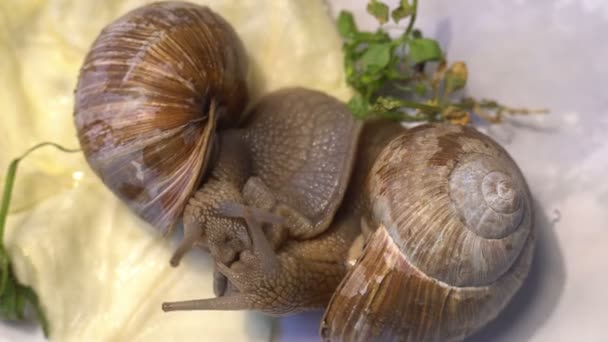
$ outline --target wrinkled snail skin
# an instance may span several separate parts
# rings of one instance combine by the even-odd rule
[[[383,150],[374,163],[365,185],[366,202],[362,211],[368,215],[365,219],[375,228],[360,258],[338,287],[324,315],[320,333],[324,341],[457,341],[466,338],[497,316],[524,281],[530,267],[534,246],[533,218],[531,196],[522,174],[507,152],[486,136],[471,128],[444,124],[418,126],[392,140]]]
[[[246,81],[247,63],[243,46],[232,27],[223,19],[208,8],[184,2],[159,2],[140,7],[124,15],[104,28],[93,44],[83,63],[75,93],[74,118],[81,146],[90,166],[109,188],[142,218],[160,229],[168,230],[176,223],[205,169],[216,128],[235,125],[240,119],[248,100]]]
[[[362,123],[355,119],[344,103],[322,92],[301,88],[286,88],[266,95],[255,105],[241,128],[219,132],[219,157],[207,178],[186,206],[184,217],[184,238],[171,262],[176,264],[185,252],[196,245],[206,245],[217,263],[213,289],[219,297],[181,302],[164,303],[164,311],[187,310],[234,310],[253,309],[272,315],[284,315],[306,310],[324,308],[346,271],[345,260],[352,242],[358,234],[358,221],[350,221],[346,215],[333,220],[343,200],[353,167]]]
[[[286,219],[285,225],[290,231],[290,235],[300,240],[312,238],[324,232],[330,224],[344,196],[352,172],[362,125],[361,121],[355,119],[346,105],[335,98],[319,91],[296,87],[282,89],[269,94],[256,104],[244,125],[244,137],[252,155],[252,173],[264,183],[273,194],[280,206],[276,211]]]

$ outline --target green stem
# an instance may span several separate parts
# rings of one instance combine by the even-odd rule
[[[438,106],[429,105],[411,101],[399,99],[399,102],[402,107],[421,110],[421,111],[433,113],[437,113],[442,111],[442,108]]]
[[[49,142],[44,142],[34,146],[29,149],[22,155],[11,162],[8,169],[2,197],[2,202],[0,206],[0,250],[4,250],[3,240],[5,224],[8,214],[9,207],[17,169],[19,162],[33,151],[45,146],[52,146],[64,152],[77,152],[77,149],[69,149],[55,143]]]
[[[413,5],[413,12],[411,16],[407,27],[404,36],[409,36],[409,35],[413,29],[417,14],[417,8],[418,2],[417,0],[413,0],[412,7]]]
[[[0,244],[0,277],[1,275],[0,284],[0,297],[5,292],[8,282],[9,274],[8,270],[10,266],[9,262],[8,255],[1,243]]]
[[[8,282],[10,262],[8,254],[4,246],[4,232],[6,220],[10,203],[11,196],[18,164],[22,157],[14,160],[9,164],[2,197],[2,202],[0,205],[0,277],[1,275],[0,284],[0,295],[4,293]]]
[[[410,115],[406,113],[402,112],[394,111],[390,111],[386,112],[374,112],[372,116],[385,118],[402,122],[414,122],[427,121],[428,117],[424,115]]]
[[[3,192],[2,198],[2,202],[0,208],[0,238],[3,238],[4,234],[4,229],[7,216],[13,187],[17,168],[19,162],[21,158],[17,158],[11,162],[8,169]],[[0,253],[4,251],[3,239],[0,243]]]

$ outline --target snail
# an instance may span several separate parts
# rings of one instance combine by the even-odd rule
[[[531,197],[522,174],[507,152],[489,138],[472,128],[446,124],[422,125],[408,131],[394,123],[380,121],[366,125],[361,137],[353,175],[345,198],[326,234],[303,241],[291,241],[274,253],[269,248],[265,252],[279,261],[285,284],[298,284],[299,288],[268,289],[265,282],[252,277],[243,282],[239,273],[246,268],[250,254],[229,268],[222,266],[221,270],[237,288],[237,295],[229,294],[218,298],[164,304],[164,310],[212,310],[255,309],[277,315],[326,306],[320,332],[323,341],[434,341],[461,340],[477,331],[498,314],[522,284],[529,270],[534,248]],[[274,309],[262,308],[255,303],[234,302],[241,290],[247,295],[257,291],[261,296],[286,291],[292,296],[270,296]],[[320,260],[330,260],[323,269],[313,268]],[[264,240],[264,235],[258,231],[254,240]],[[361,251],[360,238],[366,238],[365,246]],[[323,300],[318,302],[306,301],[305,297]],[[303,254],[298,246],[313,252]],[[336,278],[342,279],[335,289]]]
[[[89,165],[108,187],[138,215],[153,225],[168,231],[181,219],[184,227],[184,238],[169,262],[175,267],[189,249],[195,246],[207,248],[217,262],[215,291],[221,295],[234,289],[237,276],[228,269],[238,256],[242,262],[251,251],[250,264],[238,276],[243,279],[259,278],[274,284],[283,280],[274,251],[288,239],[323,238],[343,198],[351,172],[361,125],[342,102],[321,92],[299,88],[284,89],[263,97],[251,111],[247,112],[246,62],[242,45],[231,26],[208,8],[182,2],[161,2],[143,6],[128,13],[107,26],[95,41],[82,66],[75,94],[74,118],[81,146]],[[272,314],[277,306],[257,291],[250,291],[249,297],[229,298],[240,306],[255,304]],[[342,277],[334,276],[326,292],[330,294]],[[285,248],[306,254],[311,252],[303,245]],[[261,228],[262,223],[272,223],[278,226],[265,232]],[[323,306],[328,299],[317,299],[310,305]],[[298,289],[303,294],[313,293],[312,289]],[[314,270],[321,270],[325,265],[320,261]],[[303,303],[293,309],[304,308],[309,304]],[[228,296],[216,300],[227,302]],[[232,280],[228,285],[225,275]]]
[[[445,124],[419,126],[392,139],[378,155],[365,182],[361,213],[366,225],[374,229],[361,256],[336,290],[324,314],[320,334],[324,341],[368,341],[372,340],[431,341],[462,340],[495,318],[521,285],[530,268],[534,246],[533,213],[530,193],[522,174],[507,152],[489,138],[472,128]]]
[[[82,65],[75,93],[74,119],[81,147],[90,166],[108,187],[137,214],[152,225],[168,232],[176,225],[187,201],[200,182],[205,172],[211,152],[216,129],[237,126],[243,115],[248,99],[246,79],[247,75],[247,60],[242,43],[233,29],[227,22],[208,8],[184,2],[159,2],[140,7],[127,13],[104,28],[93,44]]]

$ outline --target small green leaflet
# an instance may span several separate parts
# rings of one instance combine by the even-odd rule
[[[439,61],[443,59],[443,55],[441,49],[439,45],[436,40],[425,38],[418,38],[412,39],[409,43],[409,54],[411,61],[415,64],[432,61]]]
[[[337,22],[338,30],[341,36],[346,39],[351,39],[355,36],[353,35],[359,31],[353,17],[352,13],[344,11],[341,11],[338,17]]]
[[[388,22],[389,16],[389,7],[385,4],[382,2],[376,0],[372,0],[368,3],[367,8],[367,12],[369,13],[376,18],[381,25],[386,24],[384,23]]]
[[[391,44],[387,43],[381,43],[377,44],[370,44],[365,53],[360,57],[361,67],[364,72],[374,73],[378,73],[388,65],[390,61],[392,52],[392,48]]]
[[[399,3],[401,4],[391,12],[391,18],[392,16],[394,22],[397,23],[401,20],[410,16],[414,14],[415,10],[414,6],[410,5],[408,1],[407,0],[403,0]]]

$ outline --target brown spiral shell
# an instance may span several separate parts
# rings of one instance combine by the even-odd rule
[[[530,268],[534,241],[532,200],[524,177],[507,152],[489,138],[471,128],[445,124],[419,126],[393,139],[378,156],[367,180],[369,220],[378,228],[370,237],[361,257],[339,286],[324,316],[321,333],[325,341],[447,341],[464,339],[498,315],[523,282]]]
[[[184,206],[200,179],[205,167],[216,126],[234,125],[242,114],[248,99],[246,84],[247,67],[243,45],[230,25],[218,15],[207,8],[183,2],[160,2],[143,6],[124,15],[104,28],[93,44],[83,63],[75,93],[74,118],[81,146],[90,166],[109,188],[142,218],[159,228],[170,229],[181,215]]]

